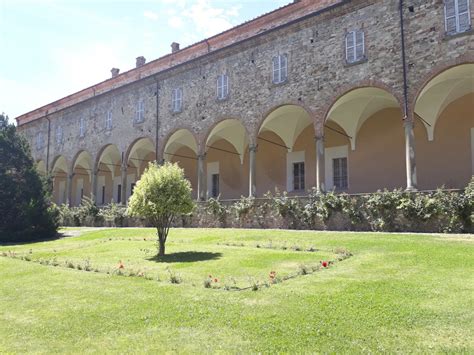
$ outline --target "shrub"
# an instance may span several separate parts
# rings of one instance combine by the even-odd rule
[[[205,205],[205,209],[206,213],[210,214],[215,218],[217,219],[220,224],[221,227],[226,227],[226,224],[227,216],[229,212],[227,208],[220,201],[220,196],[216,197],[218,198],[209,198],[206,203]]]
[[[191,184],[184,176],[184,171],[177,164],[169,163],[159,166],[155,163],[150,163],[148,167],[143,174],[135,186],[134,193],[130,198],[127,213],[132,216],[142,217],[148,219],[157,230],[158,242],[158,256],[165,256],[165,245],[171,225],[176,217],[191,212],[194,207],[194,203],[191,197]]]
[[[127,216],[127,208],[113,202],[106,206],[99,211],[98,215],[104,219],[110,226],[115,227],[120,226],[121,228],[124,224],[124,221]]]

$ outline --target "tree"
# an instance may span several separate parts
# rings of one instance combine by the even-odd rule
[[[55,236],[57,227],[55,213],[50,203],[46,180],[41,178],[37,172],[27,140],[18,134],[14,125],[8,123],[8,117],[4,114],[0,114],[0,241],[7,242],[29,241],[36,239],[49,238]]]
[[[184,171],[177,164],[167,163],[160,167],[155,163],[150,163],[140,179],[135,186],[133,194],[130,198],[127,213],[131,216],[136,216],[148,219],[153,226],[157,228],[158,244],[159,256],[165,256],[165,245],[170,227],[175,217],[183,214],[190,213],[193,209],[194,203],[191,197],[191,187],[190,183],[184,176]]]

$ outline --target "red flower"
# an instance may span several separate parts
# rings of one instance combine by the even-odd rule
[[[214,282],[217,283],[218,281],[217,277],[216,279],[215,277]]]
[[[118,266],[119,269],[124,269],[124,265],[120,259]]]
[[[212,278],[212,275],[209,274],[208,277],[211,278]]]
[[[326,268],[327,266],[328,268],[328,262],[327,261],[323,261],[322,264],[322,266]]]

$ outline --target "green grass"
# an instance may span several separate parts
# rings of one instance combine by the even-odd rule
[[[441,236],[361,233],[333,233],[261,230],[175,229],[170,232],[166,260],[156,260],[153,229],[110,229],[86,232],[79,236],[44,242],[0,247],[0,253],[10,251],[37,261],[54,260],[60,265],[55,267],[8,257],[0,257],[0,352],[65,352],[69,353],[102,352],[317,352],[474,352],[474,241],[472,236],[445,237]],[[269,271],[276,271],[278,276],[295,275],[301,264],[316,266],[321,261],[338,258],[334,251],[337,247],[348,248],[354,255],[325,269],[253,291],[225,291],[224,285],[248,286],[254,281],[267,282]],[[124,272],[144,272],[147,278],[115,276],[119,259],[125,266]],[[87,272],[65,267],[65,261],[81,266],[87,261],[101,272]],[[219,278],[220,289],[205,289],[202,283],[209,274]],[[168,268],[181,276],[183,282],[177,285],[169,283]],[[300,249],[317,248],[315,252],[293,250],[296,245]]]

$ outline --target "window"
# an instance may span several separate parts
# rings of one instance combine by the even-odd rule
[[[471,26],[470,19],[469,0],[445,0],[445,29],[447,34],[451,35],[464,32],[470,30]]]
[[[273,83],[277,84],[285,82],[287,79],[288,70],[287,69],[287,61],[287,56],[286,54],[284,55],[279,55],[274,57],[273,60]]]
[[[355,31],[351,31],[346,34],[346,59],[347,63],[354,63],[363,60],[365,57],[365,38],[364,31],[360,30]]]
[[[117,186],[117,203],[121,203],[122,191],[122,186],[123,185],[119,184]]]
[[[105,203],[105,186],[102,186],[102,195],[101,204],[104,205]]]
[[[85,121],[83,117],[80,118],[79,127],[80,125],[79,130],[81,132],[79,132],[80,137],[84,137],[85,135]]]
[[[217,83],[217,98],[220,100],[227,98],[229,92],[228,77],[226,74],[222,74],[218,76]]]
[[[293,190],[298,191],[300,191],[305,189],[305,179],[304,162],[296,162],[298,163],[293,163]]]
[[[347,158],[337,158],[333,159],[333,185],[336,190],[345,190],[348,188],[347,165]]]
[[[113,111],[109,110],[106,115],[106,130],[111,130],[112,128],[112,112]]]
[[[180,112],[182,109],[182,103],[183,95],[182,90],[181,88],[177,88],[172,91],[172,111],[175,112]]]
[[[62,128],[61,126],[57,126],[56,129],[56,142],[57,144],[61,144],[62,142],[63,135]]]
[[[144,102],[143,100],[139,100],[137,104],[137,107],[135,119],[135,123],[140,123],[144,121],[144,115],[145,111],[144,106]]]
[[[38,150],[42,148],[43,144],[42,140],[42,136],[41,132],[38,132],[36,135],[36,149]]]
[[[213,198],[217,198],[219,195],[219,174],[212,174],[212,188],[211,193]]]

